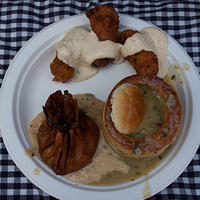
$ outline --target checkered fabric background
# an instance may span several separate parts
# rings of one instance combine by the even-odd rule
[[[11,61],[24,43],[40,30],[52,23],[67,16],[82,13],[87,9],[94,7],[97,4],[108,3],[114,7],[120,13],[128,14],[145,20],[152,23],[157,26],[166,31],[180,43],[185,49],[193,60],[200,72],[200,0],[194,0],[177,1],[173,0],[151,0],[142,1],[138,0],[130,1],[126,0],[116,1],[99,1],[95,0],[91,1],[86,0],[84,1],[64,1],[54,0],[56,1],[30,0],[1,0],[0,3],[0,87],[5,73]],[[7,199],[11,200],[22,199],[33,200],[42,199],[55,199],[42,191],[30,182],[16,166],[8,154],[0,134],[0,200]],[[187,199],[187,200],[200,199],[200,147],[190,164],[176,181],[155,196],[150,198],[150,200]]]

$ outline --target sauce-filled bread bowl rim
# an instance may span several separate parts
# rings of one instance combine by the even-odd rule
[[[115,85],[108,98],[105,104],[104,108],[103,117],[104,131],[104,135],[108,144],[117,152],[121,155],[126,157],[139,158],[149,158],[160,154],[172,144],[175,140],[177,136],[180,125],[181,119],[181,107],[176,93],[173,88],[166,83],[161,78],[148,76],[138,75],[134,75],[125,78]],[[141,138],[133,138],[121,132],[116,129],[116,122],[113,121],[112,116],[112,99],[116,90],[121,86],[127,83],[133,85],[145,85],[153,89],[161,95],[165,102],[165,118],[163,123],[159,130],[150,136]],[[140,149],[142,154],[137,154],[133,152],[133,148],[137,145],[137,149],[140,147],[136,144],[141,144]],[[171,94],[173,98],[173,102],[170,104],[167,103]],[[127,116],[130,111],[131,110],[127,110]],[[164,130],[168,135],[163,134]],[[153,142],[149,142],[151,137]],[[122,102],[125,104],[129,102]],[[170,130],[166,132],[165,129]],[[120,105],[123,107],[125,105]]]

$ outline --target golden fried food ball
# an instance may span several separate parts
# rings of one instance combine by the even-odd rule
[[[75,69],[66,64],[60,60],[59,60],[57,56],[56,56],[53,61],[50,65],[50,68],[51,72],[55,77],[54,76],[53,81],[64,82],[62,83],[66,82],[71,79],[74,75]]]
[[[158,61],[157,57],[153,52],[149,51],[142,50],[140,52],[133,55],[127,57],[127,59],[132,66],[133,66],[137,73],[137,74],[142,75],[147,75],[151,76],[156,75],[159,69]]]
[[[114,42],[117,42],[117,35],[119,24],[119,19],[118,14],[113,7],[105,4],[103,5],[98,5],[94,8],[86,11],[86,16],[89,18],[93,33],[94,31],[98,37],[100,41],[110,40]],[[96,59],[92,64],[92,66],[99,68],[100,67],[104,67],[114,60],[111,58],[104,58],[102,59]]]
[[[100,41],[109,40],[116,42],[117,40],[117,35],[119,24],[119,18],[118,14],[113,7],[105,4],[103,5],[98,5],[94,8],[86,11],[86,15],[89,19],[91,24],[92,30],[96,33]]]

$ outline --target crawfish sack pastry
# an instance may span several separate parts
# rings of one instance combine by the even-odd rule
[[[94,8],[86,11],[86,16],[89,18],[93,33],[94,31],[98,37],[100,41],[110,40],[114,42],[117,42],[117,34],[119,26],[119,18],[118,14],[113,7],[105,4],[103,5],[98,5]],[[92,66],[97,67],[103,67],[113,61],[113,59],[111,58],[104,58],[102,59],[96,59],[92,64]]]
[[[93,156],[95,152],[98,143],[99,135],[99,130],[95,122],[89,117],[80,109],[78,107],[77,101],[72,98],[72,95],[65,91],[64,96],[60,90],[59,90],[49,96],[48,100],[43,108],[46,119],[39,128],[37,136],[38,140],[39,148],[39,153],[41,158],[48,166],[52,168],[54,172],[58,175],[64,175],[78,170],[84,167],[90,163]]]

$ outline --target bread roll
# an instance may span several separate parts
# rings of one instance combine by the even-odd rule
[[[113,94],[111,99],[112,109],[111,116],[114,123],[116,129],[120,132],[125,134],[129,134],[136,131],[140,125],[144,117],[145,110],[145,106],[143,96],[141,90],[137,87],[133,85],[125,84],[124,84],[117,88]]]

